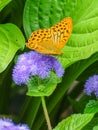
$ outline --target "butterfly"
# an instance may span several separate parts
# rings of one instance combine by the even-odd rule
[[[61,49],[64,47],[68,40],[71,34],[72,30],[72,20],[69,16],[68,18],[65,18],[61,21],[55,25],[47,29],[40,29],[36,31],[33,32],[30,37],[27,43],[26,44],[27,47],[33,50],[37,50],[35,51],[45,54],[62,54]]]

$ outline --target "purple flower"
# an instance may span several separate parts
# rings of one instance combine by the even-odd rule
[[[47,78],[47,76],[48,78],[51,71],[55,71],[57,75],[59,78],[63,76],[64,72],[64,71],[61,64],[60,63],[55,57],[49,55],[45,55],[37,52],[35,51],[29,51],[31,52],[27,52],[19,56],[16,64],[13,70],[13,74],[12,74],[14,82],[19,85],[24,84],[28,83],[26,82],[30,80],[30,77],[34,76],[38,76],[42,78],[43,79]]]
[[[0,130],[30,130],[28,126],[25,124],[14,124],[11,119],[5,119],[7,118],[2,119],[1,117],[0,122]]]
[[[86,82],[84,86],[84,91],[87,95],[91,95],[93,92],[97,98],[98,96],[98,75],[94,75],[90,77],[89,78]]]

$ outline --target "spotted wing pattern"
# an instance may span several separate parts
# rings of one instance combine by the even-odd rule
[[[70,18],[64,18],[64,19],[55,25],[48,29],[40,29],[32,33],[27,43],[26,44],[27,47],[31,49],[35,50],[41,53],[48,54],[61,54],[61,49],[64,47],[68,40],[71,34],[72,30],[72,19]]]

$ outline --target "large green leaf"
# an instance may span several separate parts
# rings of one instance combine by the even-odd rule
[[[89,121],[90,123],[90,121],[93,117],[95,115],[91,114],[75,114],[62,121],[52,130],[81,130]]]
[[[24,27],[27,38],[29,37],[32,32],[32,31],[36,30],[40,28],[46,28],[51,26],[58,22],[65,17],[72,17],[73,23],[73,31],[71,36],[67,44],[63,49],[63,56],[59,56],[59,59],[62,63],[65,68],[69,66],[71,64],[81,59],[83,59],[87,58],[93,54],[94,53],[98,51],[98,11],[97,4],[98,6],[98,1],[94,0],[88,0],[90,1],[82,0],[69,0],[71,1],[63,0],[54,0],[56,1],[51,0],[47,1],[47,0],[40,1],[42,0],[35,1],[37,0],[27,0],[26,3],[24,13],[24,18],[23,23],[24,21]]]
[[[12,1],[10,0],[0,0],[0,11],[10,2]]]
[[[98,23],[97,25],[98,19],[97,14],[98,10],[96,4],[98,4],[98,1],[92,0],[94,1],[88,1],[88,2],[84,0],[80,1],[81,0],[75,1],[77,0],[70,0],[70,2],[65,0],[54,0],[56,1],[48,0],[50,1],[45,0],[41,1],[42,0],[35,1],[37,0],[27,0],[26,3],[24,11],[24,21],[23,19],[24,24],[24,28],[27,38],[29,37],[32,32],[32,31],[36,30],[40,28],[46,28],[51,26],[58,22],[63,18],[66,17],[72,17],[73,21],[73,31],[71,36],[66,46],[62,49],[63,55],[61,56],[57,56],[58,60],[59,59],[63,66],[65,68],[72,64],[73,63],[79,60],[87,58],[93,54],[94,53],[98,51],[98,46],[97,48],[98,40],[98,36],[97,38],[98,32]],[[81,6],[82,3],[82,8]],[[87,9],[88,7],[88,11]],[[96,16],[95,14],[96,12]]]
[[[23,49],[25,44],[25,40],[24,37],[19,29],[14,24],[10,24],[10,23],[8,24],[1,24],[0,27],[0,72],[4,71],[8,65],[11,61],[15,54],[18,49],[24,50]]]
[[[63,55],[61,56],[57,56],[58,60],[59,59],[63,66],[65,68],[77,61],[83,59],[85,59],[89,57],[94,53],[98,51],[98,29],[97,31],[98,27],[98,10],[96,5],[98,4],[98,1],[94,0],[92,1],[78,0],[70,0],[70,2],[66,0],[54,0],[56,1],[48,0],[50,1],[45,0],[41,1],[42,0],[35,1],[37,0],[27,0],[26,3],[24,11],[24,21],[23,19],[24,24],[24,28],[27,38],[29,37],[32,32],[32,31],[36,30],[40,28],[46,28],[51,26],[60,21],[62,18],[67,17],[72,17],[73,23],[73,31],[71,36],[66,46],[62,49]]]

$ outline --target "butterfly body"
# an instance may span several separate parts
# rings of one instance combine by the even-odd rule
[[[27,47],[31,49],[35,50],[41,53],[48,54],[59,54],[63,53],[61,51],[61,49],[64,47],[68,40],[72,31],[72,19],[70,18],[64,18],[62,21],[48,29],[40,29],[32,33],[27,43],[26,44]]]

